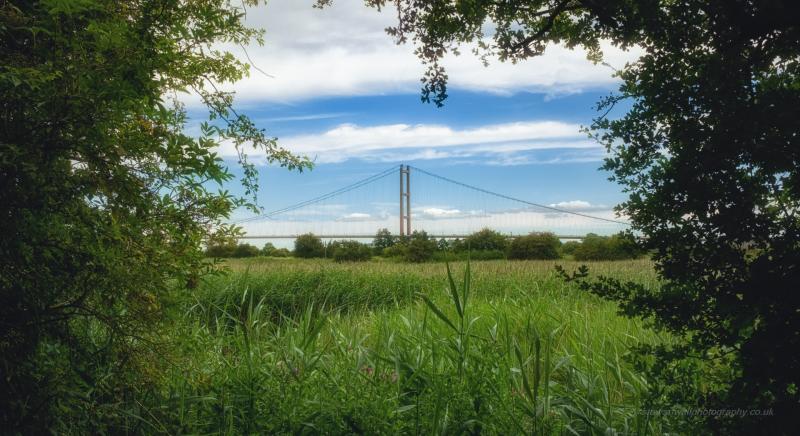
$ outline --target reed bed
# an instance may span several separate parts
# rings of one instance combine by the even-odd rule
[[[668,423],[643,413],[647,381],[625,359],[635,345],[660,343],[673,340],[649,329],[643,322],[618,316],[614,305],[584,293],[557,278],[553,265],[574,268],[577,262],[493,261],[452,264],[450,275],[444,263],[414,265],[384,262],[349,264],[315,261],[255,259],[229,262],[230,273],[206,280],[198,291],[187,296],[173,328],[177,346],[173,365],[164,377],[162,393],[132,425],[164,433],[435,434],[650,434],[669,432]],[[590,271],[658,286],[651,262],[645,260],[589,263]]]

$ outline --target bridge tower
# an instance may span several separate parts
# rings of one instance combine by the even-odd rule
[[[411,229],[411,218],[410,187],[410,166],[400,164],[400,196],[399,200],[400,212],[400,220],[399,235],[402,236],[406,235],[410,236],[412,232]]]

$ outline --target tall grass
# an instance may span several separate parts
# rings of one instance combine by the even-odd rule
[[[651,434],[667,432],[666,424],[639,413],[648,382],[625,362],[625,354],[636,344],[669,341],[636,322],[616,315],[615,306],[582,293],[555,278],[552,262],[482,262],[452,265],[465,273],[457,280],[448,266],[440,264],[416,266],[373,262],[356,266],[319,261],[231,262],[232,274],[212,279],[187,301],[174,331],[179,347],[173,368],[164,378],[160,393],[143,403],[141,417],[149,432],[179,433],[442,434]],[[652,267],[645,261],[592,264],[593,270],[656,285]]]

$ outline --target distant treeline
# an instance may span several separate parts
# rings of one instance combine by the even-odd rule
[[[292,251],[285,248],[277,248],[271,243],[266,243],[262,249],[249,244],[232,241],[210,245],[206,251],[208,257],[230,258],[261,257],[331,258],[337,261],[365,261],[377,256],[411,262],[421,262],[433,260],[463,260],[467,258],[478,260],[507,259],[559,259],[567,256],[579,260],[618,260],[638,258],[645,253],[634,236],[626,231],[609,236],[601,236],[591,233],[586,235],[582,241],[570,241],[563,244],[554,233],[534,233],[510,238],[499,232],[486,228],[461,239],[448,240],[444,239],[436,240],[423,231],[415,231],[409,236],[397,236],[385,229],[378,230],[371,245],[352,240],[324,242],[311,232],[297,237]]]

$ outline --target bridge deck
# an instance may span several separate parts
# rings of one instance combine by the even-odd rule
[[[375,235],[374,234],[364,235],[349,235],[334,234],[330,235],[315,235],[322,239],[374,239]],[[296,239],[299,235],[247,235],[238,237],[238,239]],[[469,234],[451,234],[437,235],[429,234],[428,237],[435,239],[461,239],[466,238]],[[580,240],[585,238],[585,235],[556,235],[556,238],[570,240]],[[519,235],[506,235],[509,239]]]

